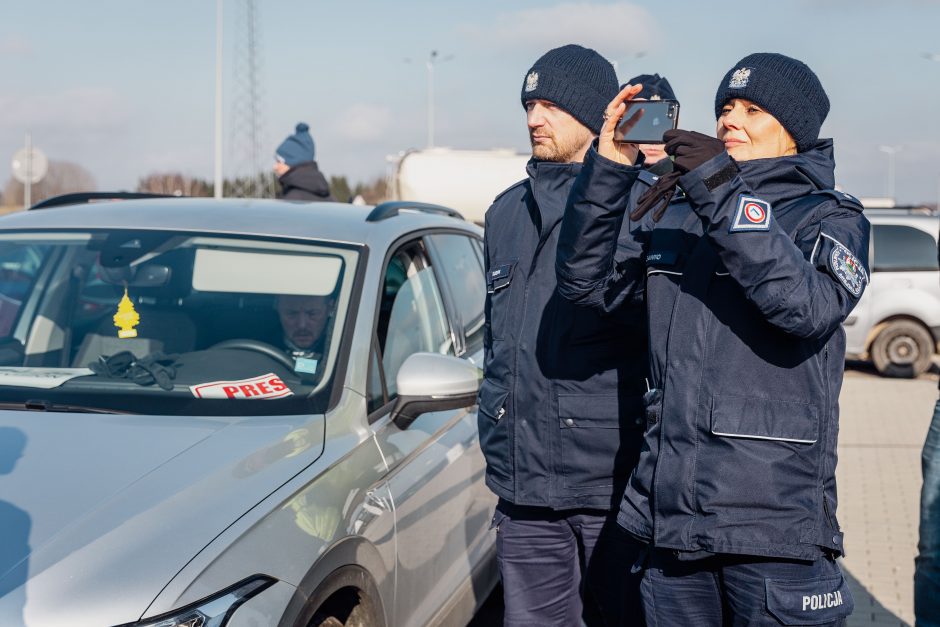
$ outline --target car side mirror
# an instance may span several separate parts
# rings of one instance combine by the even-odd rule
[[[402,365],[396,377],[398,397],[392,411],[392,421],[400,428],[405,429],[419,416],[424,413],[469,407],[475,404],[482,375],[481,370],[466,360],[451,356],[432,353],[415,353],[408,357]]]

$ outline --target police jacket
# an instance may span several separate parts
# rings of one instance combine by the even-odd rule
[[[282,198],[286,200],[331,201],[336,201],[330,191],[329,185],[324,176],[319,170],[315,161],[301,163],[292,167],[283,175],[279,179],[282,186]]]
[[[484,379],[479,394],[479,429],[481,445],[487,462],[486,484],[499,496],[515,504],[563,509],[582,508],[616,510],[626,480],[637,460],[645,419],[642,396],[646,389],[646,334],[642,309],[625,308],[613,314],[576,306],[556,293],[555,262],[558,233],[569,190],[581,165],[531,161],[527,168],[529,177],[499,195],[486,214],[484,232],[487,282]]]
[[[868,282],[869,224],[855,198],[833,191],[832,140],[824,140],[808,151],[793,156],[736,163],[724,152],[679,179],[687,197],[671,204],[660,222],[636,236],[644,253],[620,264],[613,260],[622,208],[638,170],[611,162],[591,149],[571,195],[558,247],[559,291],[571,300],[606,312],[645,297],[648,311],[652,392],[647,395],[647,425],[642,455],[626,489],[617,522],[634,535],[689,560],[715,552],[813,560],[823,552],[842,553],[842,537],[836,517],[836,447],[839,393],[843,376],[845,341],[841,326]]]

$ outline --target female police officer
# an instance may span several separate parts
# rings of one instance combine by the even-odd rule
[[[866,287],[869,225],[855,198],[834,191],[832,141],[817,138],[830,103],[816,75],[802,62],[779,54],[761,53],[745,57],[725,74],[716,93],[717,139],[686,131],[669,131],[666,146],[676,168],[640,198],[633,219],[647,212],[646,228],[634,234],[643,254],[614,264],[619,224],[638,173],[636,146],[614,142],[615,128],[628,100],[641,89],[628,86],[610,103],[597,147],[590,150],[569,198],[558,247],[557,268],[559,290],[569,300],[603,309],[634,306],[645,298],[649,322],[651,390],[647,397],[647,428],[640,460],[628,483],[617,522],[649,546],[642,586],[647,622],[658,625],[785,624],[841,624],[852,608],[852,600],[835,558],[842,553],[842,536],[836,518],[836,440],[845,343],[841,324]],[[685,193],[673,195],[677,183]]]

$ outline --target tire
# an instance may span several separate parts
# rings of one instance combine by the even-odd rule
[[[929,368],[936,345],[929,331],[918,323],[908,320],[896,320],[887,323],[872,343],[870,351],[871,357],[876,369],[882,376],[897,378],[913,378],[919,376]]]

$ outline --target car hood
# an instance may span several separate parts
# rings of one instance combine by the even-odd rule
[[[216,536],[266,496],[320,456],[323,450],[324,426],[323,416],[270,416],[233,418],[113,415],[2,411],[0,415],[0,612],[0,625],[60,625],[65,616],[69,625],[112,625],[137,620],[172,577]]]

